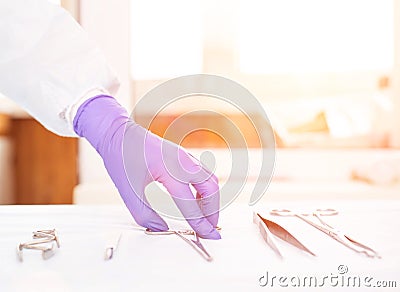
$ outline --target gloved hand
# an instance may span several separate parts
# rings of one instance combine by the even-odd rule
[[[163,184],[172,197],[175,203],[192,228],[200,237],[210,239],[221,239],[220,235],[216,229],[219,215],[219,190],[217,178],[203,167],[181,147],[173,143],[158,137],[134,122],[123,107],[119,105],[113,97],[105,95],[100,95],[90,99],[80,106],[74,120],[74,130],[80,136],[86,138],[102,157],[106,168],[121,196],[133,217],[138,224],[154,231],[164,231],[169,229],[166,223],[151,207],[144,194],[145,187],[154,180]],[[197,190],[196,200],[190,189],[189,183]]]

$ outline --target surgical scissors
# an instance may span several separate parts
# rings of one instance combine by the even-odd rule
[[[208,261],[212,261],[213,259],[210,255],[206,250],[200,241],[198,236],[197,233],[192,230],[186,229],[188,230],[179,230],[157,231],[153,231],[149,229],[145,229],[145,234],[150,235],[170,235],[175,234],[187,243],[199,253],[204,259]],[[186,235],[192,235],[194,236],[194,240],[188,238],[184,236]],[[217,227],[217,229],[221,229],[219,228]]]
[[[270,211],[270,215],[283,216],[290,216],[297,217],[319,230],[328,235],[332,238],[341,243],[347,247],[359,253],[363,253],[369,257],[374,257],[381,258],[377,252],[371,248],[365,245],[358,242],[351,238],[343,232],[333,227],[324,221],[321,216],[330,216],[337,215],[338,211],[334,209],[317,209],[312,212],[306,213],[298,213],[285,209],[275,209]],[[317,218],[319,220],[320,224],[313,221],[307,218],[308,216],[312,216]]]

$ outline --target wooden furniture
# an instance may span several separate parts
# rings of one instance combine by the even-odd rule
[[[10,119],[8,115],[0,113],[0,136],[7,136],[9,132],[10,124]]]
[[[261,147],[258,134],[251,122],[246,116],[237,114],[227,114],[224,116],[210,113],[208,114],[191,115],[186,117],[182,117],[178,114],[162,115],[157,115],[154,119],[153,117],[139,114],[135,116],[135,121],[145,127],[149,125],[152,132],[158,135],[183,146],[187,148],[244,148],[242,147],[257,148]]]
[[[14,170],[14,188],[15,200],[17,204],[68,204],[72,203],[73,188],[78,184],[77,167],[77,160],[78,146],[77,139],[73,138],[60,137],[47,130],[35,120],[29,117],[24,118],[15,118],[11,119],[11,126],[10,135],[14,144],[14,155],[15,159]]]

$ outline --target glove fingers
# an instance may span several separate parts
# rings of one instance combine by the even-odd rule
[[[201,209],[203,213],[206,217],[209,222],[215,227],[217,226],[219,217],[220,197],[220,193],[217,178],[213,175],[207,180],[203,182],[195,184],[192,184],[197,192],[197,199],[199,200]]]
[[[127,196],[122,196],[125,203],[131,214],[135,220],[137,224],[138,224],[153,231],[164,231],[168,230],[168,226],[166,222],[162,219],[158,213],[153,210],[144,195],[144,190],[142,195],[140,196],[131,189],[131,193]]]
[[[188,184],[174,182],[172,186],[170,185],[165,185],[172,197],[175,203],[189,224],[192,228],[200,237],[208,239],[220,239],[221,237],[218,232],[205,216],[200,207],[197,200],[194,197],[192,193]]]

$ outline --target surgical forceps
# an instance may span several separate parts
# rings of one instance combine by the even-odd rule
[[[151,231],[150,229],[146,229],[144,234],[151,235],[170,235],[175,234],[187,243],[199,253],[204,259],[208,261],[212,261],[213,259],[210,255],[206,250],[200,241],[198,236],[197,233],[192,230],[180,230],[158,231]],[[194,240],[188,238],[184,236],[186,235],[192,235],[194,236]],[[220,229],[217,226],[217,230]]]
[[[284,241],[314,256],[316,255],[306,247],[298,240],[288,231],[284,228],[278,224],[272,221],[262,217],[259,213],[253,212],[253,221],[259,228],[259,230],[264,240],[281,259],[283,259],[282,253],[281,253],[275,240],[274,235]]]
[[[363,253],[369,257],[374,258],[374,257],[381,258],[379,254],[371,248],[365,245],[358,242],[351,238],[343,232],[333,227],[324,221],[321,216],[330,216],[337,215],[338,211],[334,209],[316,209],[315,211],[308,213],[298,213],[285,209],[275,209],[270,212],[271,215],[282,216],[290,216],[297,217],[319,230],[326,234],[337,241],[341,243],[347,247],[359,253]],[[317,223],[309,219],[308,216],[312,216],[317,218],[320,223]]]

